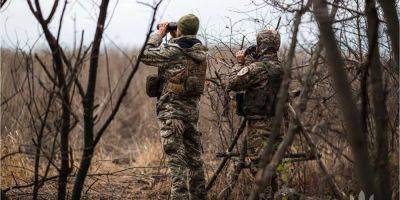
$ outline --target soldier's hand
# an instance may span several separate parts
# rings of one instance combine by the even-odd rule
[[[237,52],[236,55],[235,55],[238,62],[238,63],[243,64],[245,63],[245,50],[241,50]]]
[[[167,29],[169,22],[164,22],[159,24],[158,33],[157,31],[158,35],[160,35],[161,38],[165,37],[165,36],[167,33],[168,32]]]
[[[170,34],[172,38],[176,38],[177,36],[177,29],[173,31],[170,31]]]
[[[230,91],[229,86],[229,80],[223,80],[221,81],[221,85],[222,89],[226,92],[229,92]]]

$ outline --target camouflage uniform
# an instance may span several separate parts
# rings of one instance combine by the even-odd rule
[[[161,88],[161,93],[158,99],[156,107],[157,116],[159,120],[161,140],[167,160],[167,164],[170,170],[170,176],[172,184],[171,189],[171,199],[191,199],[205,199],[206,197],[203,163],[201,156],[202,147],[200,139],[202,134],[197,130],[197,123],[199,116],[199,111],[198,106],[200,97],[200,93],[192,94],[186,90],[187,86],[182,83],[182,79],[187,82],[187,68],[194,69],[200,66],[201,70],[196,72],[200,78],[197,90],[202,92],[204,82],[206,63],[205,61],[207,48],[193,35],[187,35],[177,38],[172,38],[169,43],[159,47],[162,42],[162,39],[157,33],[150,37],[142,58],[142,62],[150,66],[158,67],[158,75],[163,81]],[[187,185],[188,181],[189,187]]]
[[[251,161],[251,171],[254,175],[257,172],[258,156],[264,144],[266,144],[271,133],[272,123],[272,118],[274,115],[275,110],[276,98],[282,79],[283,72],[280,66],[280,62],[277,55],[280,44],[280,36],[278,32],[271,30],[263,30],[257,34],[257,57],[254,62],[248,65],[236,65],[229,77],[228,90],[239,91],[245,91],[244,96],[242,109],[244,115],[248,121],[248,130],[247,141],[248,139],[247,153]],[[278,136],[276,145],[280,143],[278,142],[283,139]]]

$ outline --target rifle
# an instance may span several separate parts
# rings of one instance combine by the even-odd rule
[[[222,170],[227,162],[230,158],[231,157],[224,157],[222,161],[220,163],[217,169],[210,179],[206,186],[206,191],[209,191],[212,187],[215,181]],[[247,120],[245,119],[243,119],[238,130],[237,131],[232,141],[227,150],[227,154],[230,154],[235,146],[240,136],[243,132],[245,128]]]

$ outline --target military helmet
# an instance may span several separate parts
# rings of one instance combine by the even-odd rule
[[[177,24],[178,28],[184,36],[185,35],[196,35],[198,31],[199,27],[199,21],[198,17],[192,14],[188,14],[183,16],[178,20]]]
[[[265,29],[257,33],[256,40],[257,40],[257,44],[258,52],[262,54],[268,54],[275,53],[279,50],[280,44],[280,34],[277,32],[278,31]]]

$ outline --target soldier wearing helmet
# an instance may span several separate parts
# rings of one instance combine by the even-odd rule
[[[280,45],[280,36],[278,32],[274,30],[261,30],[256,37],[257,42],[254,62],[245,65],[246,55],[244,50],[237,52],[236,57],[239,64],[235,66],[229,76],[227,83],[227,90],[239,92],[236,97],[238,104],[238,114],[244,116],[247,120],[248,126],[247,141],[248,139],[247,154],[251,162],[250,167],[250,171],[255,175],[257,171],[259,159],[259,154],[264,144],[266,144],[271,133],[272,123],[272,119],[275,113],[275,106],[277,99],[277,94],[282,80],[283,72],[277,55]],[[277,191],[276,178],[271,185],[270,190]],[[277,137],[277,145],[282,139],[282,137]]]

